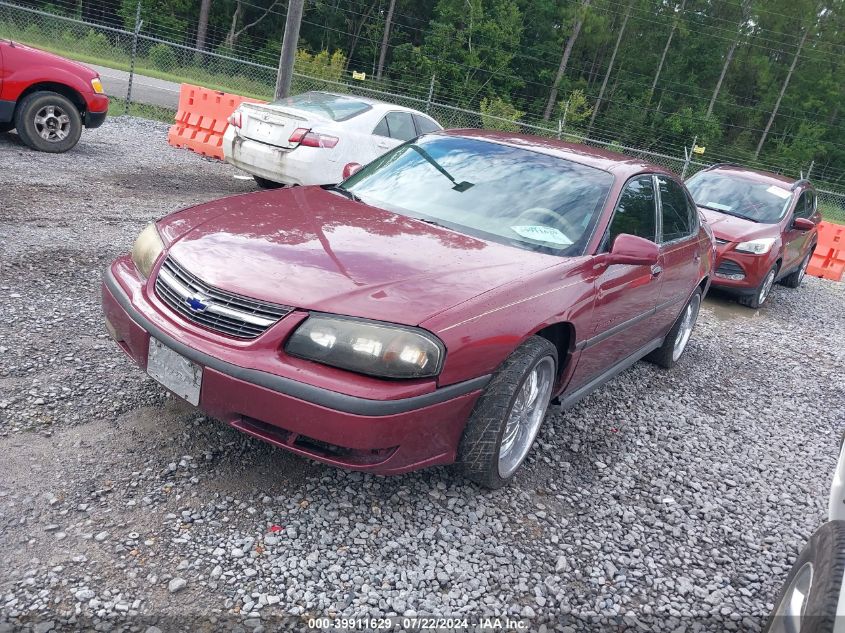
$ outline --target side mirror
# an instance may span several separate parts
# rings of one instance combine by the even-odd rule
[[[640,265],[654,265],[658,263],[659,257],[659,249],[656,243],[641,237],[628,234],[620,234],[615,239],[610,252],[606,256],[605,262],[608,266],[615,264]]]
[[[353,175],[361,169],[362,165],[356,162],[350,162],[345,165],[342,173],[344,181],[345,180]]]
[[[814,222],[806,218],[796,217],[793,221],[792,226],[796,229],[802,231],[810,231],[816,226]]]

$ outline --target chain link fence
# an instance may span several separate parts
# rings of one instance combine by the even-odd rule
[[[0,0],[0,36],[49,50],[90,64],[106,66],[119,78],[121,90],[111,96],[116,109],[166,121],[171,120],[178,102],[178,84],[183,82],[260,99],[273,99],[278,59],[273,51],[258,51],[232,47],[215,52],[193,48],[191,34],[162,31],[146,32],[139,14],[135,17],[135,30],[127,30],[120,25],[95,24],[62,9],[61,0],[51,6],[56,12],[43,11],[5,0]],[[653,163],[686,177],[710,165],[692,158],[691,146],[677,155],[627,146],[598,138],[600,131],[587,136],[580,130],[565,126],[562,121],[552,122],[525,116],[516,121],[446,103],[436,94],[434,77],[414,85],[400,85],[387,79],[376,82],[371,78],[357,79],[340,63],[326,55],[321,59],[302,54],[297,60],[291,91],[295,94],[312,90],[320,90],[365,96],[421,110],[432,116],[446,128],[493,128],[564,140],[607,149]],[[826,220],[845,223],[845,194],[825,187],[818,191],[819,206]],[[802,175],[798,168],[792,176]]]

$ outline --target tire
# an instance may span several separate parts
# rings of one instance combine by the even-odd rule
[[[845,573],[845,521],[831,521],[821,526],[811,537],[794,564],[777,598],[774,609],[764,629],[764,633],[779,633],[793,630],[802,633],[833,633],[835,624],[837,607]],[[808,571],[812,575],[808,593],[802,603],[792,606],[800,612],[791,619],[789,609],[790,599],[802,585],[802,581],[806,579]]]
[[[805,277],[807,267],[812,256],[815,246],[812,247],[807,253],[796,271],[788,275],[781,280],[782,285],[789,288],[798,288]]]
[[[764,304],[770,295],[778,269],[778,265],[776,263],[769,271],[753,294],[740,296],[737,299],[738,303],[753,309],[757,309]]]
[[[3,122],[1,123],[0,124],[0,133],[5,133],[14,130],[15,125],[14,122]]]
[[[683,354],[686,348],[697,320],[700,309],[703,293],[699,286],[693,294],[678,317],[666,336],[661,346],[647,355],[646,360],[666,369],[670,369],[675,366]]]
[[[459,445],[457,462],[464,476],[489,489],[500,488],[512,480],[528,453],[545,416],[557,374],[558,359],[556,347],[546,339],[538,336],[532,336],[513,352],[495,373],[491,381],[477,402],[466,426]],[[518,399],[523,393],[523,388],[530,389],[528,380],[536,368],[538,376],[534,410],[535,416],[529,416],[536,423],[522,427],[526,433],[515,433],[510,447],[512,452],[509,461],[507,455],[503,455],[503,460],[508,460],[508,469],[503,472],[500,468],[500,456],[508,424]],[[550,382],[546,388],[546,377]]]
[[[83,125],[79,110],[69,99],[58,93],[46,91],[38,91],[28,95],[18,104],[15,114],[15,127],[21,140],[30,147],[43,152],[60,153],[68,151],[76,145],[81,135]]]
[[[256,183],[260,188],[265,189],[275,189],[280,188],[284,186],[283,184],[260,177],[254,175],[253,177]]]

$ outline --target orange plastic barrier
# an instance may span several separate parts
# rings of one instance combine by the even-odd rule
[[[845,273],[845,226],[822,221],[819,225],[818,242],[810,263],[807,268],[807,273],[819,277],[839,281]]]
[[[174,123],[168,133],[168,143],[176,147],[184,147],[206,156],[223,159],[222,142],[228,123],[228,118],[241,103],[266,103],[261,101],[188,84],[181,84],[179,104]]]

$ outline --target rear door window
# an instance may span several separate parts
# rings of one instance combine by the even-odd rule
[[[660,194],[662,227],[661,243],[669,242],[691,236],[693,232],[693,216],[688,199],[682,187],[673,180],[664,176],[657,176]]]
[[[416,124],[416,127],[419,134],[423,134],[438,131],[441,129],[433,120],[427,117],[419,115],[414,115],[413,117]]]
[[[406,141],[415,138],[417,134],[411,114],[407,112],[390,112],[385,117],[390,133],[390,137],[399,140]]]
[[[794,213],[794,217],[809,218],[815,213],[815,196],[813,192],[808,190],[803,193],[797,202]]]
[[[390,137],[390,132],[387,121],[387,117],[383,117],[373,131],[373,134],[376,135],[386,137]]]

